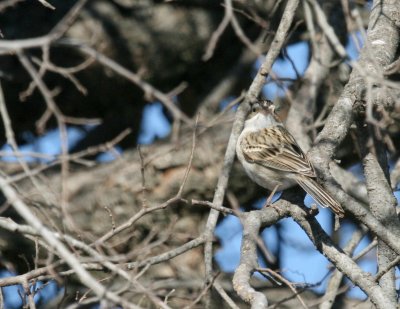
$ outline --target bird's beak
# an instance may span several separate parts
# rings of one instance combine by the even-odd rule
[[[253,102],[255,103],[250,103],[250,106],[252,110],[255,109],[259,109],[260,108],[260,104],[257,102]]]
[[[271,114],[274,114],[275,110],[275,105],[271,105],[268,107],[268,111],[269,110]]]

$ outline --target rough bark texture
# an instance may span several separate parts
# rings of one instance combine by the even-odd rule
[[[180,2],[119,0],[109,1],[51,1],[57,9],[53,12],[41,5],[46,1],[11,1],[0,3],[2,39],[0,43],[0,112],[2,119],[0,143],[7,143],[19,160],[17,164],[0,163],[0,188],[3,193],[0,214],[1,262],[5,269],[15,270],[18,275],[0,279],[0,287],[21,284],[26,303],[34,309],[34,295],[29,288],[39,280],[56,280],[78,294],[54,301],[54,306],[77,303],[77,298],[84,294],[79,305],[122,306],[128,308],[265,308],[271,304],[278,308],[318,307],[323,308],[395,308],[397,304],[394,271],[400,252],[400,230],[388,168],[387,153],[398,160],[399,132],[398,74],[395,61],[399,53],[400,5],[395,0],[375,1],[369,13],[363,4],[315,1],[194,1]],[[304,195],[299,188],[288,189],[277,203],[259,210],[250,208],[254,201],[269,194],[252,183],[235,160],[235,145],[252,102],[257,99],[268,77],[277,78],[271,67],[278,57],[288,58],[284,48],[290,43],[306,39],[311,43],[310,62],[303,77],[299,76],[287,92],[287,126],[315,166],[321,182],[344,207],[347,219],[360,227],[344,250],[338,247],[336,237],[328,235],[315,218],[316,210],[304,208]],[[290,216],[301,228],[319,253],[325,256],[335,269],[325,295],[317,295],[288,281],[277,272],[273,277],[284,285],[278,288],[253,277],[254,272],[274,274],[259,268],[259,252],[269,261],[268,248],[259,237],[260,231]],[[218,243],[214,233],[221,213],[238,216],[243,227],[240,263],[233,276],[219,273],[213,259]],[[145,104],[160,100],[172,127],[171,135],[150,145],[134,149]],[[62,140],[61,155],[48,157],[46,163],[28,163],[21,159],[20,145],[53,128],[58,128]],[[377,237],[378,276],[361,270],[352,252],[366,232]],[[348,32],[367,24],[366,42],[357,61],[350,63],[343,45]],[[342,281],[344,275],[370,298],[361,304],[342,295],[348,288]],[[65,139],[67,125],[88,130],[86,137],[69,149]],[[112,163],[100,163],[93,160],[99,153],[112,149],[117,144],[126,151]],[[229,107],[219,115],[219,104],[224,99],[239,95],[243,90],[247,91],[235,112]],[[365,181],[359,180],[346,169],[351,162],[363,162]],[[248,76],[257,56],[262,64],[252,81]],[[91,130],[81,124],[92,124],[87,118],[101,118],[101,124]],[[280,257],[276,256],[273,264],[279,271]],[[131,129],[131,135],[119,134],[127,128]]]

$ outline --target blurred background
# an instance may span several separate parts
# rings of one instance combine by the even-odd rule
[[[48,46],[37,45],[24,51],[29,62],[46,85],[48,93],[60,110],[54,111],[20,59],[0,46],[0,81],[4,97],[3,122],[0,129],[1,173],[10,178],[29,204],[36,209],[38,217],[63,231],[92,242],[136,213],[144,204],[157,205],[176,195],[189,158],[195,115],[199,115],[198,138],[191,172],[183,194],[184,199],[211,200],[215,187],[238,98],[247,88],[263,60],[281,17],[285,1],[234,1],[236,21],[244,33],[241,37],[234,25],[228,25],[216,36],[226,9],[224,3],[212,1],[150,1],[146,0],[80,1],[50,1],[56,10],[49,9],[37,1],[0,1],[0,28],[3,41],[29,39],[60,33]],[[200,235],[209,209],[181,203],[151,213],[137,221],[134,227],[112,239],[102,250],[120,256],[119,263],[144,260],[188,242]],[[290,217],[261,232],[260,265],[278,271],[300,289],[311,292],[315,299],[324,294],[332,269],[328,260],[319,253],[298,225]],[[329,74],[320,84],[312,100],[309,122],[302,125],[312,141],[349,78],[352,61],[356,61],[364,41],[362,31],[347,23],[343,14],[343,2],[356,9],[365,28],[372,3],[364,1],[330,1],[321,5],[336,33],[346,47],[347,60],[332,58]],[[277,103],[285,120],[293,100],[307,81],[305,75],[312,56],[312,41],[301,4],[289,37],[263,90],[263,95]],[[173,290],[171,307],[178,308],[193,300],[201,289],[203,271],[201,246],[177,258],[151,267],[143,274],[143,282],[159,282],[155,293],[163,297]],[[0,277],[5,278],[22,274],[55,259],[44,252],[36,252],[34,243],[21,235],[0,229]],[[239,263],[242,226],[237,216],[228,215],[221,218],[215,231],[215,263],[227,282]],[[85,291],[74,278],[38,281],[30,286],[39,308],[65,307],[74,303],[75,291]],[[245,211],[262,207],[269,192],[252,184],[236,162],[229,185],[226,205]],[[341,247],[347,243],[357,226],[351,218],[342,220],[339,231],[334,231],[334,217],[329,210],[321,208],[317,220]],[[359,154],[350,136],[338,153],[339,164],[362,183],[363,173]],[[26,294],[20,285],[2,287],[5,309],[26,307]],[[377,272],[376,251],[372,248],[356,262],[365,270],[373,274]],[[388,129],[394,148],[387,151],[392,171],[398,158],[398,130],[396,122]],[[344,279],[342,298],[365,300],[367,295]],[[371,244],[373,237],[367,232],[352,254],[357,255]],[[5,202],[0,210],[2,216],[22,220]],[[46,193],[41,195],[21,162],[26,163]],[[61,205],[63,197],[75,227],[65,224]],[[85,51],[86,46],[116,62],[111,64]],[[264,286],[285,289],[257,274],[255,276]],[[63,156],[68,158],[68,173],[63,175]],[[120,66],[134,73],[134,77],[121,74]],[[111,289],[118,286],[117,279],[106,281]],[[306,207],[314,203],[310,196],[305,196]],[[94,301],[86,306],[108,306]],[[12,123],[5,124],[4,109]],[[176,113],[168,104],[175,106],[184,116]],[[13,138],[8,134],[7,125],[12,129]],[[395,188],[395,195],[399,200],[400,192]]]

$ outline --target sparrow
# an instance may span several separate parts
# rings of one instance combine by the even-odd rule
[[[237,142],[236,149],[237,156],[248,176],[257,184],[271,191],[287,189],[296,185],[300,185],[306,192],[312,196],[317,203],[324,207],[330,207],[333,212],[340,217],[344,217],[344,211],[340,204],[332,197],[330,193],[317,182],[317,177],[314,168],[309,160],[297,143],[294,138],[284,126],[276,114],[274,104],[268,100],[262,100],[252,104],[252,111],[248,116]]]

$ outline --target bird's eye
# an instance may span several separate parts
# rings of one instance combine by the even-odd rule
[[[256,107],[252,107],[252,111],[253,113],[257,112],[257,108]]]

